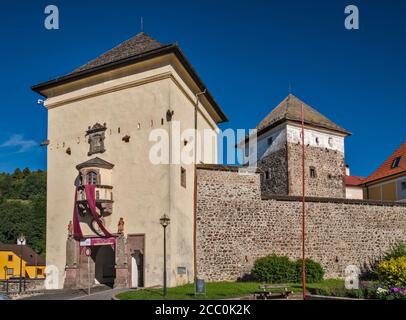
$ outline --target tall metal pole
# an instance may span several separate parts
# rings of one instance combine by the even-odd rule
[[[166,262],[166,226],[164,226],[164,264],[163,281],[163,294],[165,298],[167,295],[167,279]]]
[[[302,135],[302,275],[303,297],[304,301],[306,298],[306,280],[305,259],[305,148],[304,144],[305,140],[304,134],[305,136],[304,125],[304,108],[302,103],[301,106],[301,119],[302,131],[301,129]]]

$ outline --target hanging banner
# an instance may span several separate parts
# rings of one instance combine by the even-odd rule
[[[93,246],[112,245],[114,246],[115,244],[115,239],[114,237],[104,238],[94,237],[96,238],[88,238],[80,241],[80,246],[82,247]]]

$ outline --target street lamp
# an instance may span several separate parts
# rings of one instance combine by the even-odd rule
[[[20,269],[19,286],[19,294],[21,294],[22,290],[22,267],[23,251],[23,247],[26,243],[26,239],[24,235],[22,234],[18,237],[17,242],[17,243],[20,247]]]
[[[160,224],[162,225],[164,232],[164,261],[163,280],[163,294],[165,298],[167,295],[167,281],[166,262],[166,228],[170,223],[170,219],[165,213],[160,219]]]

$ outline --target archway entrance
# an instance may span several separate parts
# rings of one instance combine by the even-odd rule
[[[94,274],[95,284],[103,284],[108,285],[112,287],[114,285],[115,275],[115,253],[111,245],[105,245],[101,246],[92,246],[92,258],[94,262],[95,266],[95,272]]]

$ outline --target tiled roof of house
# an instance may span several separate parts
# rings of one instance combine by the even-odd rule
[[[44,266],[45,264],[45,259],[37,253],[30,247],[24,244],[23,249],[23,259],[29,267],[30,266]],[[16,244],[0,244],[0,251],[8,251],[12,252],[18,256],[20,256],[20,254],[21,246]]]
[[[397,174],[401,173],[406,172],[406,140],[393,154],[384,161],[382,165],[367,178],[363,183],[367,183],[378,180]],[[394,167],[393,165],[396,161],[398,166]]]
[[[45,82],[32,86],[31,89],[46,97],[48,94],[46,91],[59,85],[73,82],[86,77],[131,64],[143,61],[167,54],[174,54],[185,68],[197,85],[200,91],[205,91],[205,96],[212,106],[217,115],[215,118],[217,123],[228,121],[226,116],[207,88],[181,50],[177,44],[172,44],[164,45],[143,32],[123,42],[117,46],[78,68],[67,74]]]
[[[258,131],[264,130],[278,124],[282,121],[286,120],[297,121],[301,121],[301,106],[303,103],[304,111],[304,118],[305,124],[316,126],[335,131],[349,135],[350,132],[339,126],[327,118],[292,94],[289,94],[285,99],[262,120],[256,127]]]
[[[148,52],[165,46],[145,33],[141,32],[135,36],[121,43],[117,46],[110,50],[104,53],[93,60],[74,70],[71,74],[87,70],[124,59],[133,56]]]
[[[358,186],[362,184],[365,179],[365,177],[355,176],[345,176],[345,185],[348,186]]]
[[[112,164],[98,157],[95,157],[95,158],[88,160],[76,166],[77,169],[79,170],[83,168],[94,167],[102,168],[111,169],[114,167],[114,164]]]

